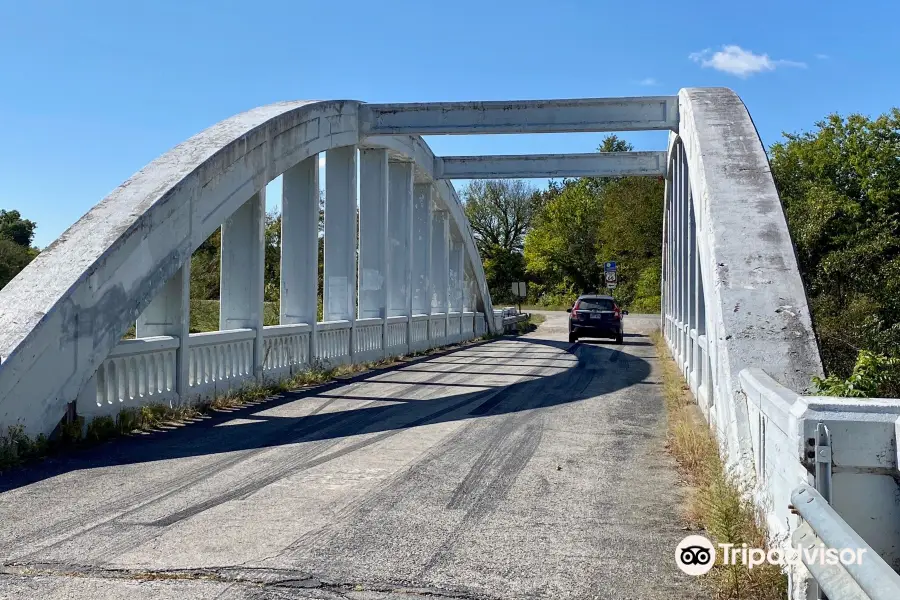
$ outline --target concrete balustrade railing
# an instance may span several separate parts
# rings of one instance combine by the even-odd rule
[[[411,317],[409,329],[409,348],[410,352],[417,352],[429,349],[429,315],[416,315]]]
[[[397,355],[407,353],[409,346],[407,337],[409,326],[409,319],[403,315],[398,317],[388,317],[386,321],[385,341],[386,351],[389,355]]]
[[[168,403],[177,398],[175,380],[176,352],[180,344],[179,339],[169,336],[124,341],[112,351],[99,368],[89,388],[94,394],[94,403],[88,395],[83,404],[83,415],[88,419],[116,412],[124,408],[135,408],[148,403]]]
[[[295,374],[302,368],[309,364],[310,348],[310,326],[306,324],[295,324],[291,325],[266,326],[263,333],[264,345],[263,370],[267,378],[276,377],[274,378],[288,377]]]
[[[351,338],[352,323],[348,320],[320,322],[316,328],[316,341],[317,353],[316,357],[320,362],[331,365],[337,365],[349,363],[352,355],[350,342]]]
[[[353,362],[369,362],[383,358],[385,354],[383,346],[384,336],[384,320],[377,318],[360,319],[355,322],[353,331],[354,347],[354,351]]]
[[[79,413],[89,420],[101,416],[115,416],[119,411],[149,404],[170,404],[181,401],[192,402],[209,399],[256,380],[253,366],[255,331],[250,329],[191,334],[188,343],[190,356],[189,391],[182,400],[177,393],[176,351],[181,347],[178,338],[166,336],[121,341],[101,365],[79,404]],[[327,367],[350,363],[365,363],[410,353],[406,341],[410,320],[406,317],[390,317],[386,320],[376,318],[316,323],[315,334],[308,324],[266,326],[263,333],[263,378],[268,380],[287,378],[313,366],[310,361],[312,342],[315,338],[320,366]],[[433,348],[475,339],[486,330],[482,312],[449,315],[449,320],[464,329],[446,334],[442,325],[448,321],[447,315],[423,315],[413,319],[416,331],[427,336],[418,343],[421,349]]]

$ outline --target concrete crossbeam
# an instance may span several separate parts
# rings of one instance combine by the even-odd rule
[[[641,152],[610,152],[575,154],[523,155],[461,156],[435,157],[434,175],[439,179],[543,178],[578,177],[664,176],[666,167],[666,151],[645,151]]]
[[[678,98],[673,96],[649,97],[543,100],[514,101],[371,104],[360,104],[360,131],[362,136],[375,135],[496,134],[622,131],[645,130],[678,130]]]

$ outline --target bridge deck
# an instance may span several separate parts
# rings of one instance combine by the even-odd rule
[[[674,548],[683,535],[676,514],[677,494],[672,461],[663,453],[664,420],[656,352],[647,336],[658,317],[627,317],[625,345],[565,342],[565,313],[553,313],[534,334],[478,345],[304,394],[273,401],[147,439],[119,441],[58,464],[48,464],[0,483],[0,555],[4,564],[0,597],[83,598],[411,598],[426,594],[459,598],[701,598],[695,581],[675,569]]]

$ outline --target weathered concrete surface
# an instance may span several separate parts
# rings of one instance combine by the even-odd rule
[[[674,548],[683,535],[676,512],[678,496],[672,462],[663,451],[664,424],[656,352],[645,333],[657,326],[658,317],[627,316],[625,344],[566,343],[566,313],[549,313],[549,319],[533,334],[474,346],[299,395],[276,400],[145,439],[125,440],[0,481],[0,598],[177,598],[182,599],[301,598],[408,599],[429,595],[436,598],[552,598],[661,599],[706,597],[674,565]]]
[[[466,156],[435,157],[435,172],[438,179],[466,179],[588,177],[664,176],[666,168],[666,152],[654,151],[636,152],[599,152],[579,154]]]
[[[586,132],[678,129],[678,102],[676,97],[668,96],[600,98],[541,100],[368,104],[360,111],[361,131],[364,135],[504,134]]]
[[[295,102],[279,103],[251,110],[220,122],[165,153],[127,180],[62,234],[0,292],[0,396],[0,428],[21,423],[30,435],[49,434],[123,335],[204,240],[250,198],[274,178],[320,152],[356,145],[360,139],[357,101]],[[491,315],[492,307],[479,256],[454,188],[445,181],[435,189],[464,241],[469,269],[477,281],[479,310]],[[426,158],[425,173],[433,169],[434,157],[424,141],[417,139],[399,145]]]

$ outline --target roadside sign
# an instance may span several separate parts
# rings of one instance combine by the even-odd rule
[[[511,286],[511,290],[514,295],[520,297],[526,297],[527,293],[526,282],[512,282]]]
[[[606,287],[611,290],[615,289],[617,285],[617,263],[614,261],[605,262],[604,268]]]

